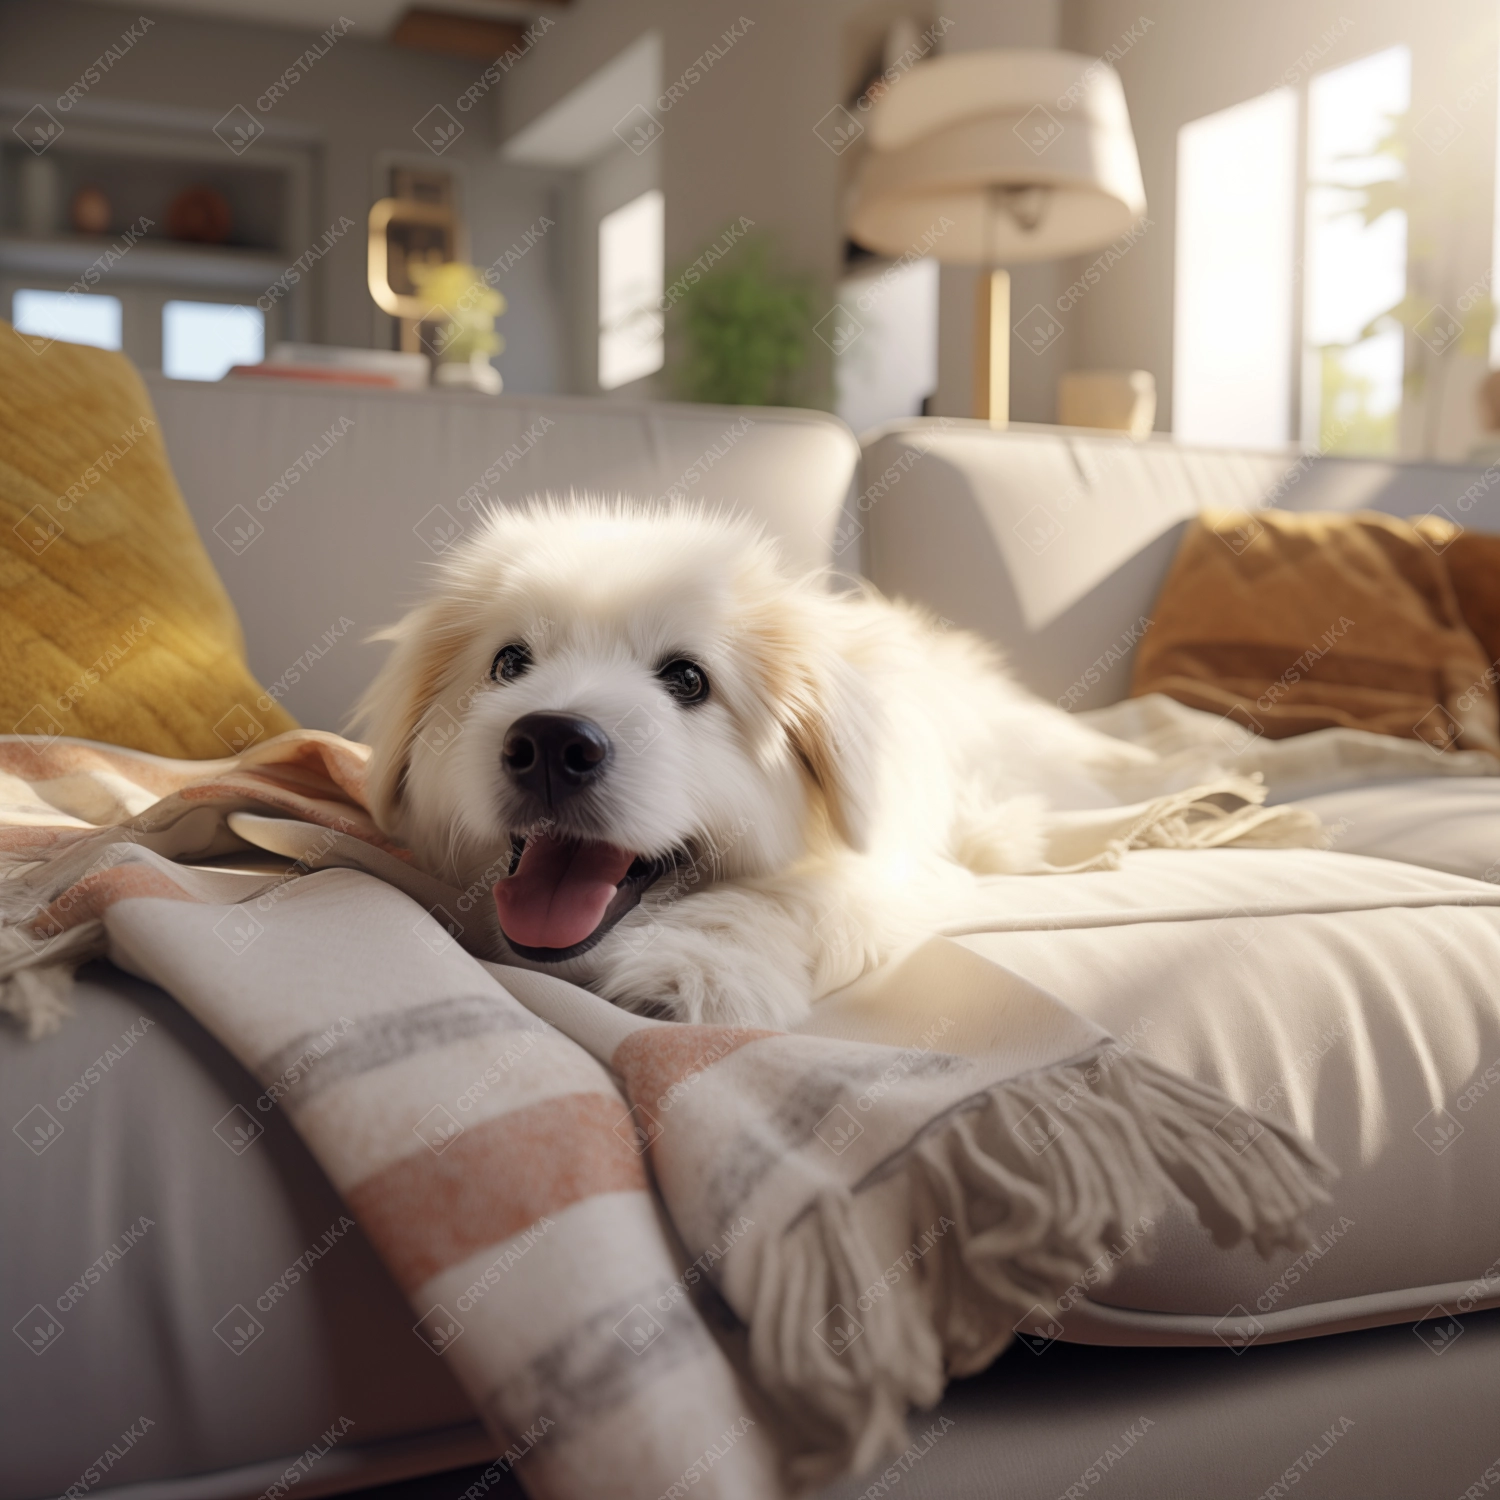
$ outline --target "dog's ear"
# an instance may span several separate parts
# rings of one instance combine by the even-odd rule
[[[373,636],[372,640],[393,640],[395,645],[383,666],[361,698],[351,718],[351,728],[362,730],[372,749],[367,776],[367,794],[372,815],[386,832],[397,832],[414,741],[421,721],[439,692],[453,659],[461,626],[450,600],[434,599],[408,614],[400,623]]]
[[[847,626],[836,601],[805,585],[802,589],[780,595],[761,613],[754,632],[755,652],[773,713],[792,750],[823,799],[834,831],[857,852],[867,850],[877,811],[877,754],[884,714],[869,682],[840,651]]]
[[[828,650],[808,664],[806,705],[788,722],[788,735],[795,751],[825,801],[834,830],[857,852],[867,851],[876,814],[877,790],[877,752],[881,712],[867,681],[847,661]]]

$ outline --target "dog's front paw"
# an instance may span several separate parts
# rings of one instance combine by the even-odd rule
[[[677,921],[667,922],[649,917],[619,926],[609,944],[609,952],[592,987],[624,1008],[684,1022],[790,1029],[806,1018],[810,1006],[811,979],[798,952],[770,944],[763,950],[752,949],[731,937],[724,927]]]

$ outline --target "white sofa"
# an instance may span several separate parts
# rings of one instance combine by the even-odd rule
[[[1464,1137],[1439,1151],[1419,1127],[1500,1059],[1500,1011],[1489,980],[1500,967],[1500,893],[1471,877],[1496,826],[1489,785],[1422,783],[1416,834],[1367,805],[1347,818],[1366,856],[1309,852],[1287,867],[1264,851],[1131,855],[1134,881],[1107,875],[1015,880],[1004,892],[1017,918],[991,952],[1166,1062],[1295,1119],[1345,1167],[1320,1256],[1273,1262],[1213,1251],[1184,1216],[1150,1227],[1154,1258],[1075,1307],[1058,1341],[1036,1336],[945,1397],[943,1437],[899,1471],[901,1494],[1046,1499],[1094,1490],[1131,1500],[1234,1494],[1461,1496],[1495,1458],[1500,1354],[1500,1191],[1493,1182],[1500,1096],[1464,1116]],[[1209,502],[1447,511],[1473,524],[1500,517],[1480,471],[1207,453],[1036,428],[997,434],[975,423],[903,423],[856,442],[838,423],[816,414],[152,382],[179,481],[245,623],[252,668],[305,723],[337,728],[379,656],[359,638],[398,613],[450,523],[473,524],[464,498],[510,501],[545,487],[699,496],[752,509],[801,561],[864,567],[878,584],[997,639],[1035,690],[1085,708],[1125,695],[1131,645],[1186,517]],[[80,977],[78,1015],[57,1037],[34,1047],[0,1034],[0,1091],[16,1108],[56,1099],[144,1015],[157,1029],[72,1102],[43,1165],[14,1134],[0,1151],[0,1297],[17,1311],[60,1291],[142,1213],[162,1225],[67,1316],[64,1336],[38,1356],[16,1339],[0,1357],[0,1500],[58,1494],[140,1414],[159,1424],[91,1493],[140,1500],[257,1495],[342,1415],[356,1426],[298,1488],[313,1495],[481,1461],[488,1449],[459,1388],[410,1331],[410,1312],[357,1230],[345,1235],[338,1274],[312,1274],[242,1359],[212,1338],[221,1312],[273,1282],[340,1214],[339,1202],[284,1120],[237,1156],[213,1126],[257,1086],[161,992],[99,964]],[[840,1500],[866,1494],[869,1476],[839,1488]]]

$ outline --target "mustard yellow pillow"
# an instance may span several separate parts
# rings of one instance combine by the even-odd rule
[[[279,705],[266,698],[246,666],[238,617],[201,543],[174,479],[148,394],[132,365],[120,354],[22,335],[0,320],[0,732],[74,736],[179,758],[217,758],[297,724]]]

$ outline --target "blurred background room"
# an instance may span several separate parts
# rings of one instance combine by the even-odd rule
[[[1002,100],[1018,151],[1048,169],[1049,130],[1097,102],[1099,80],[1078,69],[1051,94],[1024,60],[1046,52],[1100,60],[1121,80],[1140,183],[1082,250],[1038,236],[1009,264],[1008,417],[1147,429],[1193,444],[1457,460],[1483,451],[1499,413],[1482,388],[1494,357],[1497,8],[1487,0],[1195,4],[1185,0],[955,0],[934,9],[870,0],[735,5],[654,0],[453,0],[447,9],[373,0],[177,0],[143,15],[136,5],[9,0],[0,7],[0,105],[11,128],[0,151],[0,306],[21,329],[124,349],[138,365],[180,379],[217,380],[234,368],[302,376],[337,365],[376,383],[439,382],[474,389],[825,407],[861,430],[895,417],[988,412],[974,330],[988,315],[988,273],[966,255],[932,181],[924,227],[895,240],[856,232],[876,101],[898,80],[937,61],[1007,49],[1038,94]],[[1017,164],[990,163],[990,190],[1016,196]],[[999,101],[1011,85],[999,76],[978,83]]]

